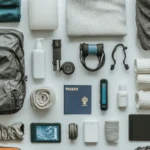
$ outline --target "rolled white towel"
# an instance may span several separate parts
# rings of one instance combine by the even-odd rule
[[[136,93],[136,105],[137,109],[150,109],[150,91],[140,91]]]
[[[138,74],[150,74],[150,59],[136,59],[135,62],[135,72]]]
[[[37,87],[39,88],[35,88],[32,92],[30,96],[31,105],[34,109],[39,110],[46,110],[50,108],[53,104],[55,100],[56,96],[55,98],[55,94],[54,92],[51,88],[45,87]]]

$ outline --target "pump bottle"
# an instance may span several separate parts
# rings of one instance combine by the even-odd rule
[[[36,48],[37,49],[33,50],[33,78],[38,79],[44,79],[45,77],[46,64],[45,59],[45,52],[43,48],[42,41],[43,39],[42,38],[38,38],[37,41]]]
[[[123,108],[127,107],[128,105],[128,97],[127,86],[125,85],[121,85],[119,86],[118,99],[118,107]]]

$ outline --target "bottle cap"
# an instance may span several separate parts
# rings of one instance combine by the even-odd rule
[[[36,50],[37,49],[43,49],[43,45],[42,44],[43,38],[37,38]]]
[[[126,91],[127,90],[127,86],[124,84],[120,84],[119,87],[119,91]]]

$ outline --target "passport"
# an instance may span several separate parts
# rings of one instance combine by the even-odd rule
[[[64,85],[64,114],[91,114],[91,95],[92,87],[89,85]]]

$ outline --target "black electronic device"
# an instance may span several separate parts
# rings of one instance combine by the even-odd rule
[[[102,111],[106,111],[108,108],[108,81],[106,79],[102,79],[100,82],[100,107]]]
[[[150,115],[129,115],[129,140],[132,141],[150,141]]]
[[[64,74],[69,75],[73,74],[75,70],[75,65],[71,62],[65,62],[61,67],[61,40],[53,40],[53,45],[52,43],[53,49],[53,63],[52,61],[53,66],[53,70],[56,71],[63,71]]]
[[[69,75],[73,74],[75,70],[75,65],[71,62],[66,62],[61,66],[60,70],[61,70],[65,73],[63,74]]]
[[[31,126],[31,142],[36,143],[60,143],[61,141],[61,124],[59,123],[32,123]]]
[[[88,44],[82,43],[84,44],[80,44],[80,60],[84,68],[89,71],[93,72],[97,71],[103,67],[105,63],[105,58],[104,45],[102,44]],[[86,63],[86,59],[88,55],[93,55],[97,56],[97,58],[99,62],[96,68],[93,69],[93,68],[88,67]]]

